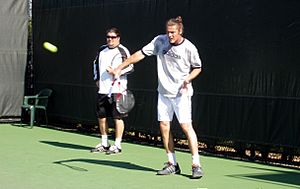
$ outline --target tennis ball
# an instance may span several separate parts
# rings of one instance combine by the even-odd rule
[[[44,42],[43,45],[44,48],[53,53],[56,53],[58,50],[58,48],[54,45],[48,42]]]

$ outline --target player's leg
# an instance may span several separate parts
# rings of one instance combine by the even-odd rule
[[[172,134],[170,128],[170,121],[160,121],[160,129],[166,153],[168,154],[170,153],[174,153],[174,143]]]
[[[120,150],[121,148],[121,143],[124,130],[124,121],[121,119],[115,119],[115,130],[116,128],[115,135],[115,144]]]
[[[165,149],[168,159],[168,161],[163,169],[158,171],[157,174],[160,175],[178,174],[180,173],[180,169],[178,163],[177,164],[174,148],[174,142],[173,137],[171,132],[170,123],[173,117],[174,112],[172,108],[172,105],[168,98],[164,97],[163,96],[159,94],[157,107],[158,111],[158,119],[160,122],[160,129]]]
[[[108,140],[108,126],[106,118],[98,118],[99,126],[99,130],[101,135],[101,139],[100,143],[96,145],[94,149],[91,149],[91,152],[106,152],[108,150],[110,146]]]
[[[108,155],[113,154],[118,154],[122,152],[122,150],[121,143],[124,130],[124,123],[122,119],[114,119],[115,125],[115,140],[114,145],[110,146],[109,150],[106,152]]]
[[[190,151],[192,155],[194,155],[198,154],[198,143],[197,136],[195,132],[191,123],[180,123],[180,125],[183,131],[187,138]]]
[[[179,121],[181,127],[187,138],[190,151],[192,155],[192,178],[201,178],[203,175],[203,171],[200,163],[200,159],[198,149],[198,139],[195,131],[192,124],[192,118],[191,120],[192,115],[191,108],[191,97],[189,96],[181,96],[176,98],[174,109],[175,109],[175,113]]]
[[[123,120],[122,118],[129,116],[126,114],[121,114],[117,111],[115,102],[111,104],[111,113],[114,120],[115,128],[115,141],[114,145],[111,146],[107,152],[107,154],[117,154],[121,153],[122,149],[121,144],[122,139],[125,125]],[[115,95],[114,93],[113,95]]]
[[[101,139],[101,144],[105,147],[109,147],[108,136],[108,126],[107,119],[105,118],[99,118],[98,121],[99,121],[99,125],[101,137],[102,141]]]
[[[191,151],[192,155],[194,155],[198,154],[198,143],[196,134],[192,125],[192,121],[191,104],[191,97],[186,95],[185,95],[177,97],[174,101],[174,110],[181,127],[183,131],[187,138],[190,151]]]
[[[109,147],[108,136],[108,126],[106,118],[107,116],[107,100],[106,95],[98,94],[97,105],[97,115],[98,119],[99,129],[101,136],[101,141],[99,144],[98,143],[94,149],[91,149],[91,152],[105,152],[107,151]]]

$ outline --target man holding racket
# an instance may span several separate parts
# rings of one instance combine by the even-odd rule
[[[121,145],[122,137],[124,130],[124,123],[122,119],[128,115],[124,114],[118,112],[116,108],[116,95],[122,93],[123,89],[127,89],[127,75],[133,71],[133,66],[128,66],[120,72],[120,76],[116,82],[116,80],[113,75],[108,72],[107,69],[115,68],[121,64],[126,58],[130,56],[128,49],[121,44],[120,43],[120,33],[118,29],[113,27],[106,31],[106,36],[107,44],[100,47],[99,51],[94,62],[94,79],[99,89],[98,91],[97,108],[97,113],[101,136],[101,142],[90,152],[104,152],[107,154],[116,154],[121,153],[122,150]],[[108,125],[107,118],[113,118],[115,126],[115,140],[114,145],[110,146],[108,139]]]
[[[192,125],[191,112],[191,97],[193,94],[193,90],[191,82],[194,78],[200,74],[202,64],[196,47],[188,40],[183,37],[183,27],[182,18],[180,17],[169,19],[166,23],[166,34],[156,36],[152,41],[123,62],[118,68],[110,71],[117,77],[120,75],[122,69],[127,66],[138,62],[147,56],[156,55],[157,59],[158,85],[158,102],[157,106],[158,114],[158,119],[165,149],[168,157],[168,161],[163,169],[157,172],[158,175],[180,174],[181,171],[177,162],[174,149],[173,137],[170,130],[170,123],[173,118],[173,114],[175,113],[179,121],[180,125],[188,140],[190,149],[192,156],[192,178],[200,178],[204,175],[200,162],[197,137]]]

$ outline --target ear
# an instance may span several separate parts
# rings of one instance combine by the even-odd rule
[[[184,34],[183,33],[182,28],[180,29],[179,30],[180,35]]]

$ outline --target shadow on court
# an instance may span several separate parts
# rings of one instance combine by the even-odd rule
[[[118,161],[103,160],[85,159],[72,159],[68,160],[65,160],[53,162],[55,164],[61,165],[74,170],[79,171],[88,171],[88,170],[78,166],[70,165],[71,164],[75,162],[96,164],[104,166],[109,166],[114,167],[131,170],[141,171],[145,171],[154,172],[156,175],[157,170],[152,168],[147,167],[138,165],[130,162]],[[180,175],[184,177],[186,177],[192,179],[190,175],[184,174],[181,173]]]
[[[53,163],[58,164],[77,171],[89,171],[85,169],[77,166],[71,165],[69,165],[73,162],[82,162],[86,163],[97,164],[107,166],[117,167],[120,168],[133,170],[146,171],[157,172],[157,170],[151,168],[145,167],[129,162],[114,161],[104,160],[84,159],[73,159],[69,160],[65,160],[53,162]],[[56,147],[73,149],[82,150],[89,150],[92,148],[91,147],[74,144],[58,142],[56,141],[39,141],[42,143],[54,146]],[[191,175],[189,175],[181,173],[180,175],[191,179]]]
[[[42,143],[58,147],[65,148],[73,149],[82,150],[90,150],[91,148],[92,147],[84,146],[76,144],[65,143],[53,141],[39,141]]]
[[[126,169],[133,170],[145,171],[156,172],[157,170],[150,168],[134,164],[134,163],[129,162],[117,161],[103,160],[85,159],[72,159],[68,160],[65,160],[53,162],[53,163],[62,165],[70,168],[75,170],[84,171],[89,171],[85,169],[78,169],[78,167],[70,166],[69,163],[77,162],[86,163],[96,164],[101,165],[115,167]]]
[[[260,171],[271,172],[269,173],[260,173],[246,174],[242,174],[228,175],[228,176],[237,178],[242,179],[255,180],[261,182],[272,183],[276,183],[277,185],[288,186],[300,189],[300,174],[296,172],[290,171],[277,170],[273,169],[261,168],[250,166],[240,166],[242,167],[255,170],[253,171],[255,172]]]
[[[134,170],[147,171],[156,172],[156,170],[154,169],[138,165],[135,164],[130,162],[116,161],[104,160],[84,159],[71,159],[69,160],[65,160],[53,162],[53,163],[65,166],[74,170],[81,171],[88,171],[86,169],[71,165],[70,164],[74,162],[88,163],[93,164],[116,167],[126,169]],[[73,149],[82,150],[89,150],[92,148],[91,147],[75,144],[66,143],[53,141],[39,141],[42,143],[54,146],[56,147]]]

